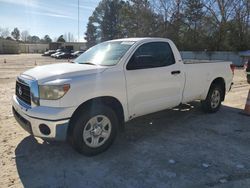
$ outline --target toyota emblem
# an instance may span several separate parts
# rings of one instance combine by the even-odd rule
[[[22,89],[19,85],[18,92],[21,97],[22,93]]]

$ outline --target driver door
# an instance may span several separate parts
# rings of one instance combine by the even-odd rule
[[[129,61],[126,67],[125,72],[127,88],[128,105],[130,117],[135,117],[169,108],[179,105],[182,99],[182,91],[184,84],[184,74],[180,70],[179,64],[175,64],[175,59],[170,45],[166,42],[150,42],[141,45],[135,52]]]

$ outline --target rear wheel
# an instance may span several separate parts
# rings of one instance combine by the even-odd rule
[[[210,89],[206,98],[204,101],[201,101],[201,105],[204,112],[210,113],[214,113],[218,111],[220,109],[221,103],[223,99],[222,100],[223,94],[223,88],[222,90],[221,86],[213,84],[210,88]]]
[[[113,142],[115,138],[117,133],[118,121],[115,112],[110,108],[104,105],[96,105],[94,109],[92,108],[88,108],[80,111],[73,121],[72,125],[73,127],[71,138],[71,143],[76,150],[80,153],[85,155],[90,156],[96,155],[106,150],[110,147]]]

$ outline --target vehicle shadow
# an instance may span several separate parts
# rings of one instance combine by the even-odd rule
[[[31,136],[24,138],[18,145],[15,151],[16,157],[16,165],[20,179],[24,187],[135,187],[165,187],[169,186],[180,187],[184,187],[196,185],[205,185],[210,181],[215,181],[217,174],[222,172],[216,166],[220,165],[229,166],[225,163],[233,150],[237,149],[237,153],[235,157],[241,156],[241,160],[250,155],[249,152],[242,153],[233,145],[240,145],[249,148],[249,141],[248,141],[250,129],[247,125],[249,121],[248,117],[239,115],[239,109],[223,106],[221,110],[215,114],[206,114],[200,111],[199,102],[194,102],[170,110],[166,110],[138,118],[126,124],[125,131],[119,135],[112,147],[106,152],[94,157],[86,157],[79,154],[72,149],[67,143],[59,142],[45,142],[41,143],[36,139]],[[214,168],[206,178],[200,166],[203,160],[216,164]],[[170,159],[176,160],[176,164],[172,164],[167,161]],[[247,134],[242,136],[237,136],[243,132]],[[237,123],[240,119],[241,123]],[[230,171],[230,167],[226,168]]]

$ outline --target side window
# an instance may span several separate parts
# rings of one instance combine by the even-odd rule
[[[127,70],[144,69],[149,68],[153,68],[167,66],[174,64],[175,64],[175,59],[172,50],[170,46],[167,42],[152,42],[144,44],[137,49],[129,61],[127,65]]]

